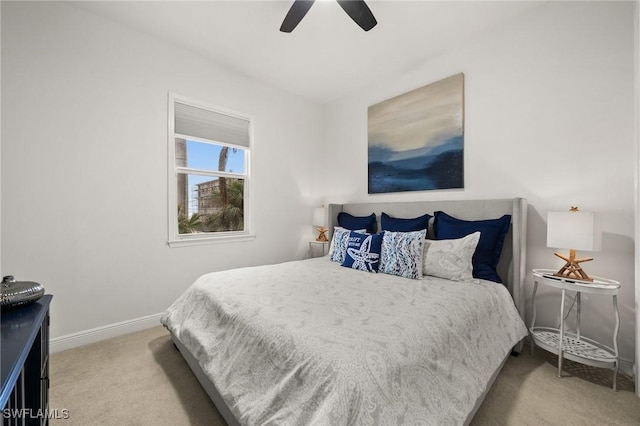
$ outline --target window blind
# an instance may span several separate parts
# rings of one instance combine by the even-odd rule
[[[213,141],[245,147],[249,148],[250,142],[249,127],[250,123],[248,119],[234,116],[197,107],[179,102],[175,102],[175,132],[179,134],[201,138]]]

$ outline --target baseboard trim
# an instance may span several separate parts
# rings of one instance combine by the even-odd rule
[[[635,369],[634,362],[631,360],[624,359],[620,358],[619,361],[619,368],[620,372],[621,372],[632,378],[636,381],[635,374]]]
[[[121,322],[91,329],[50,339],[50,352],[54,353],[115,337],[135,332],[145,330],[160,325],[160,319],[163,314],[160,313],[151,315]]]

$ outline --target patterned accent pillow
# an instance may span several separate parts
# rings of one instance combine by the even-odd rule
[[[342,266],[365,271],[377,273],[379,268],[380,260],[380,253],[382,241],[382,234],[365,234],[351,231],[348,237],[348,242],[344,260]]]
[[[342,227],[336,226],[334,229],[333,236],[330,244],[329,253],[329,257],[331,261],[336,262],[342,264],[345,254],[348,241],[349,234],[351,231]],[[367,232],[363,229],[360,230],[355,231],[361,233]]]
[[[424,228],[423,230],[410,232],[395,232],[385,231],[382,242],[380,272],[413,279],[420,279],[422,276],[422,259],[423,245],[427,232]]]
[[[473,268],[472,259],[481,236],[481,232],[475,232],[462,238],[445,240],[426,240],[424,251],[424,267],[423,271],[424,275],[429,275],[456,281],[469,281],[473,280]]]

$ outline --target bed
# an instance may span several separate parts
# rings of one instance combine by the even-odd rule
[[[527,331],[523,322],[527,200],[516,199],[340,204],[328,205],[330,231],[342,232],[337,219],[340,213],[362,218],[374,212],[379,230],[382,213],[394,218],[412,218],[441,211],[463,222],[490,221],[508,215],[508,227],[495,269],[503,284],[483,279],[452,280],[430,275],[408,278],[391,273],[373,273],[344,267],[331,256],[206,274],[199,278],[168,308],[161,320],[181,353],[228,424],[300,425],[305,424],[423,424],[469,424],[511,351],[520,351]],[[423,259],[435,250],[425,245]],[[433,219],[426,232],[433,237]]]

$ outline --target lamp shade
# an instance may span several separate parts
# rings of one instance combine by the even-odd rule
[[[601,248],[601,229],[599,216],[592,212],[570,211],[564,212],[549,212],[547,218],[547,247],[569,249],[587,251],[599,251]]]
[[[313,210],[313,221],[312,225],[319,227],[326,227],[327,223],[326,224],[326,219],[325,208],[323,207],[318,207]]]

